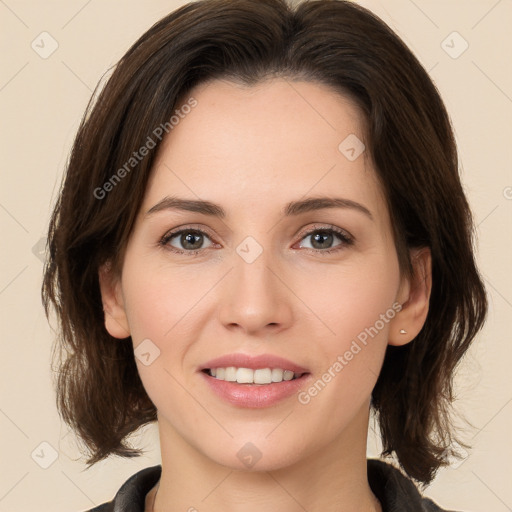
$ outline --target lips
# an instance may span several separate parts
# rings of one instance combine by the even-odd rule
[[[305,368],[287,359],[269,354],[254,356],[243,354],[230,354],[209,361],[198,368],[198,372],[209,390],[226,402],[237,407],[255,409],[270,407],[291,398],[313,378],[310,372]],[[224,380],[215,376],[220,370],[222,377],[226,378],[228,372],[232,373],[236,368],[236,381]],[[269,371],[272,377],[269,379]]]

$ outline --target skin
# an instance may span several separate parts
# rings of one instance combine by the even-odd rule
[[[322,84],[274,78],[250,87],[219,80],[198,86],[190,93],[199,103],[169,134],[159,151],[142,206],[126,250],[120,276],[103,267],[99,273],[107,330],[125,344],[130,335],[135,348],[148,337],[161,353],[148,367],[136,360],[146,392],[157,407],[163,472],[155,498],[155,487],[147,498],[147,510],[164,511],[192,510],[207,511],[372,511],[381,509],[368,484],[366,469],[366,444],[371,393],[380,370],[387,344],[407,344],[418,334],[427,316],[430,290],[430,255],[428,249],[413,252],[415,276],[407,279],[400,272],[387,206],[367,152],[350,162],[337,147],[351,133],[364,140],[363,116],[351,101]],[[228,404],[211,391],[197,370],[211,358],[235,352],[250,354],[271,353],[294,361],[311,372],[310,384],[320,378],[363,330],[374,324],[396,302],[403,307],[307,405],[294,396],[264,409],[250,409]],[[321,196],[345,198],[363,205],[372,217],[355,208],[326,208],[285,217],[281,211],[289,201]],[[171,194],[180,198],[208,200],[221,205],[227,215],[222,219],[195,212],[166,209],[147,215],[148,210]],[[178,235],[164,247],[159,242],[171,229],[191,226],[207,233],[197,255],[175,253],[172,249],[191,250]],[[333,227],[347,231],[355,242],[346,244],[334,235],[332,240],[315,245],[309,229]],[[250,235],[264,250],[254,262],[248,264],[235,250]],[[261,452],[261,459],[249,469],[236,454],[249,441]],[[324,255],[328,248],[340,249]]]

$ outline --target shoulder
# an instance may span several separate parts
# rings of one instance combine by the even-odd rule
[[[368,459],[367,463],[369,484],[372,490],[381,503],[384,512],[456,512],[440,508],[435,502],[428,498],[422,497],[419,491],[411,479],[404,475],[401,471],[389,464],[377,459]]]
[[[161,474],[161,466],[157,465],[143,469],[130,477],[120,488],[113,499],[84,512],[144,512],[146,494],[149,492],[159,479]]]

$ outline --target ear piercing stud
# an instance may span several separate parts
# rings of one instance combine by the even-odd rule
[[[407,331],[403,329],[400,329],[400,334],[407,334]]]

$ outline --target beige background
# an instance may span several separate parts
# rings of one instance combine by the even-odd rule
[[[0,0],[2,59],[0,81],[1,157],[0,222],[2,237],[0,300],[2,339],[0,417],[0,512],[80,511],[111,498],[121,483],[139,469],[160,462],[156,427],[151,426],[133,440],[148,448],[147,456],[134,460],[109,459],[86,471],[72,436],[57,415],[51,383],[50,354],[52,335],[44,317],[39,295],[42,266],[40,245],[72,141],[91,91],[104,72],[122,56],[132,42],[156,21],[184,2],[175,0],[136,1],[92,0],[50,1]],[[426,492],[444,507],[468,511],[502,512],[512,510],[512,482],[510,430],[512,415],[512,391],[510,380],[512,293],[511,259],[512,207],[512,105],[511,40],[512,4],[511,0],[458,0],[444,1],[408,0],[370,1],[360,2],[384,18],[404,39],[434,78],[451,114],[460,148],[463,178],[475,216],[479,240],[478,256],[491,301],[489,320],[461,368],[457,381],[458,409],[473,423],[474,429],[466,429],[465,439],[475,448],[459,466],[443,470]],[[369,438],[369,455],[376,455],[377,440]],[[43,55],[52,49],[52,37],[59,46],[51,56]],[[197,510],[205,510],[208,504],[198,497]],[[465,40],[469,46],[459,57],[452,58],[465,47]]]

